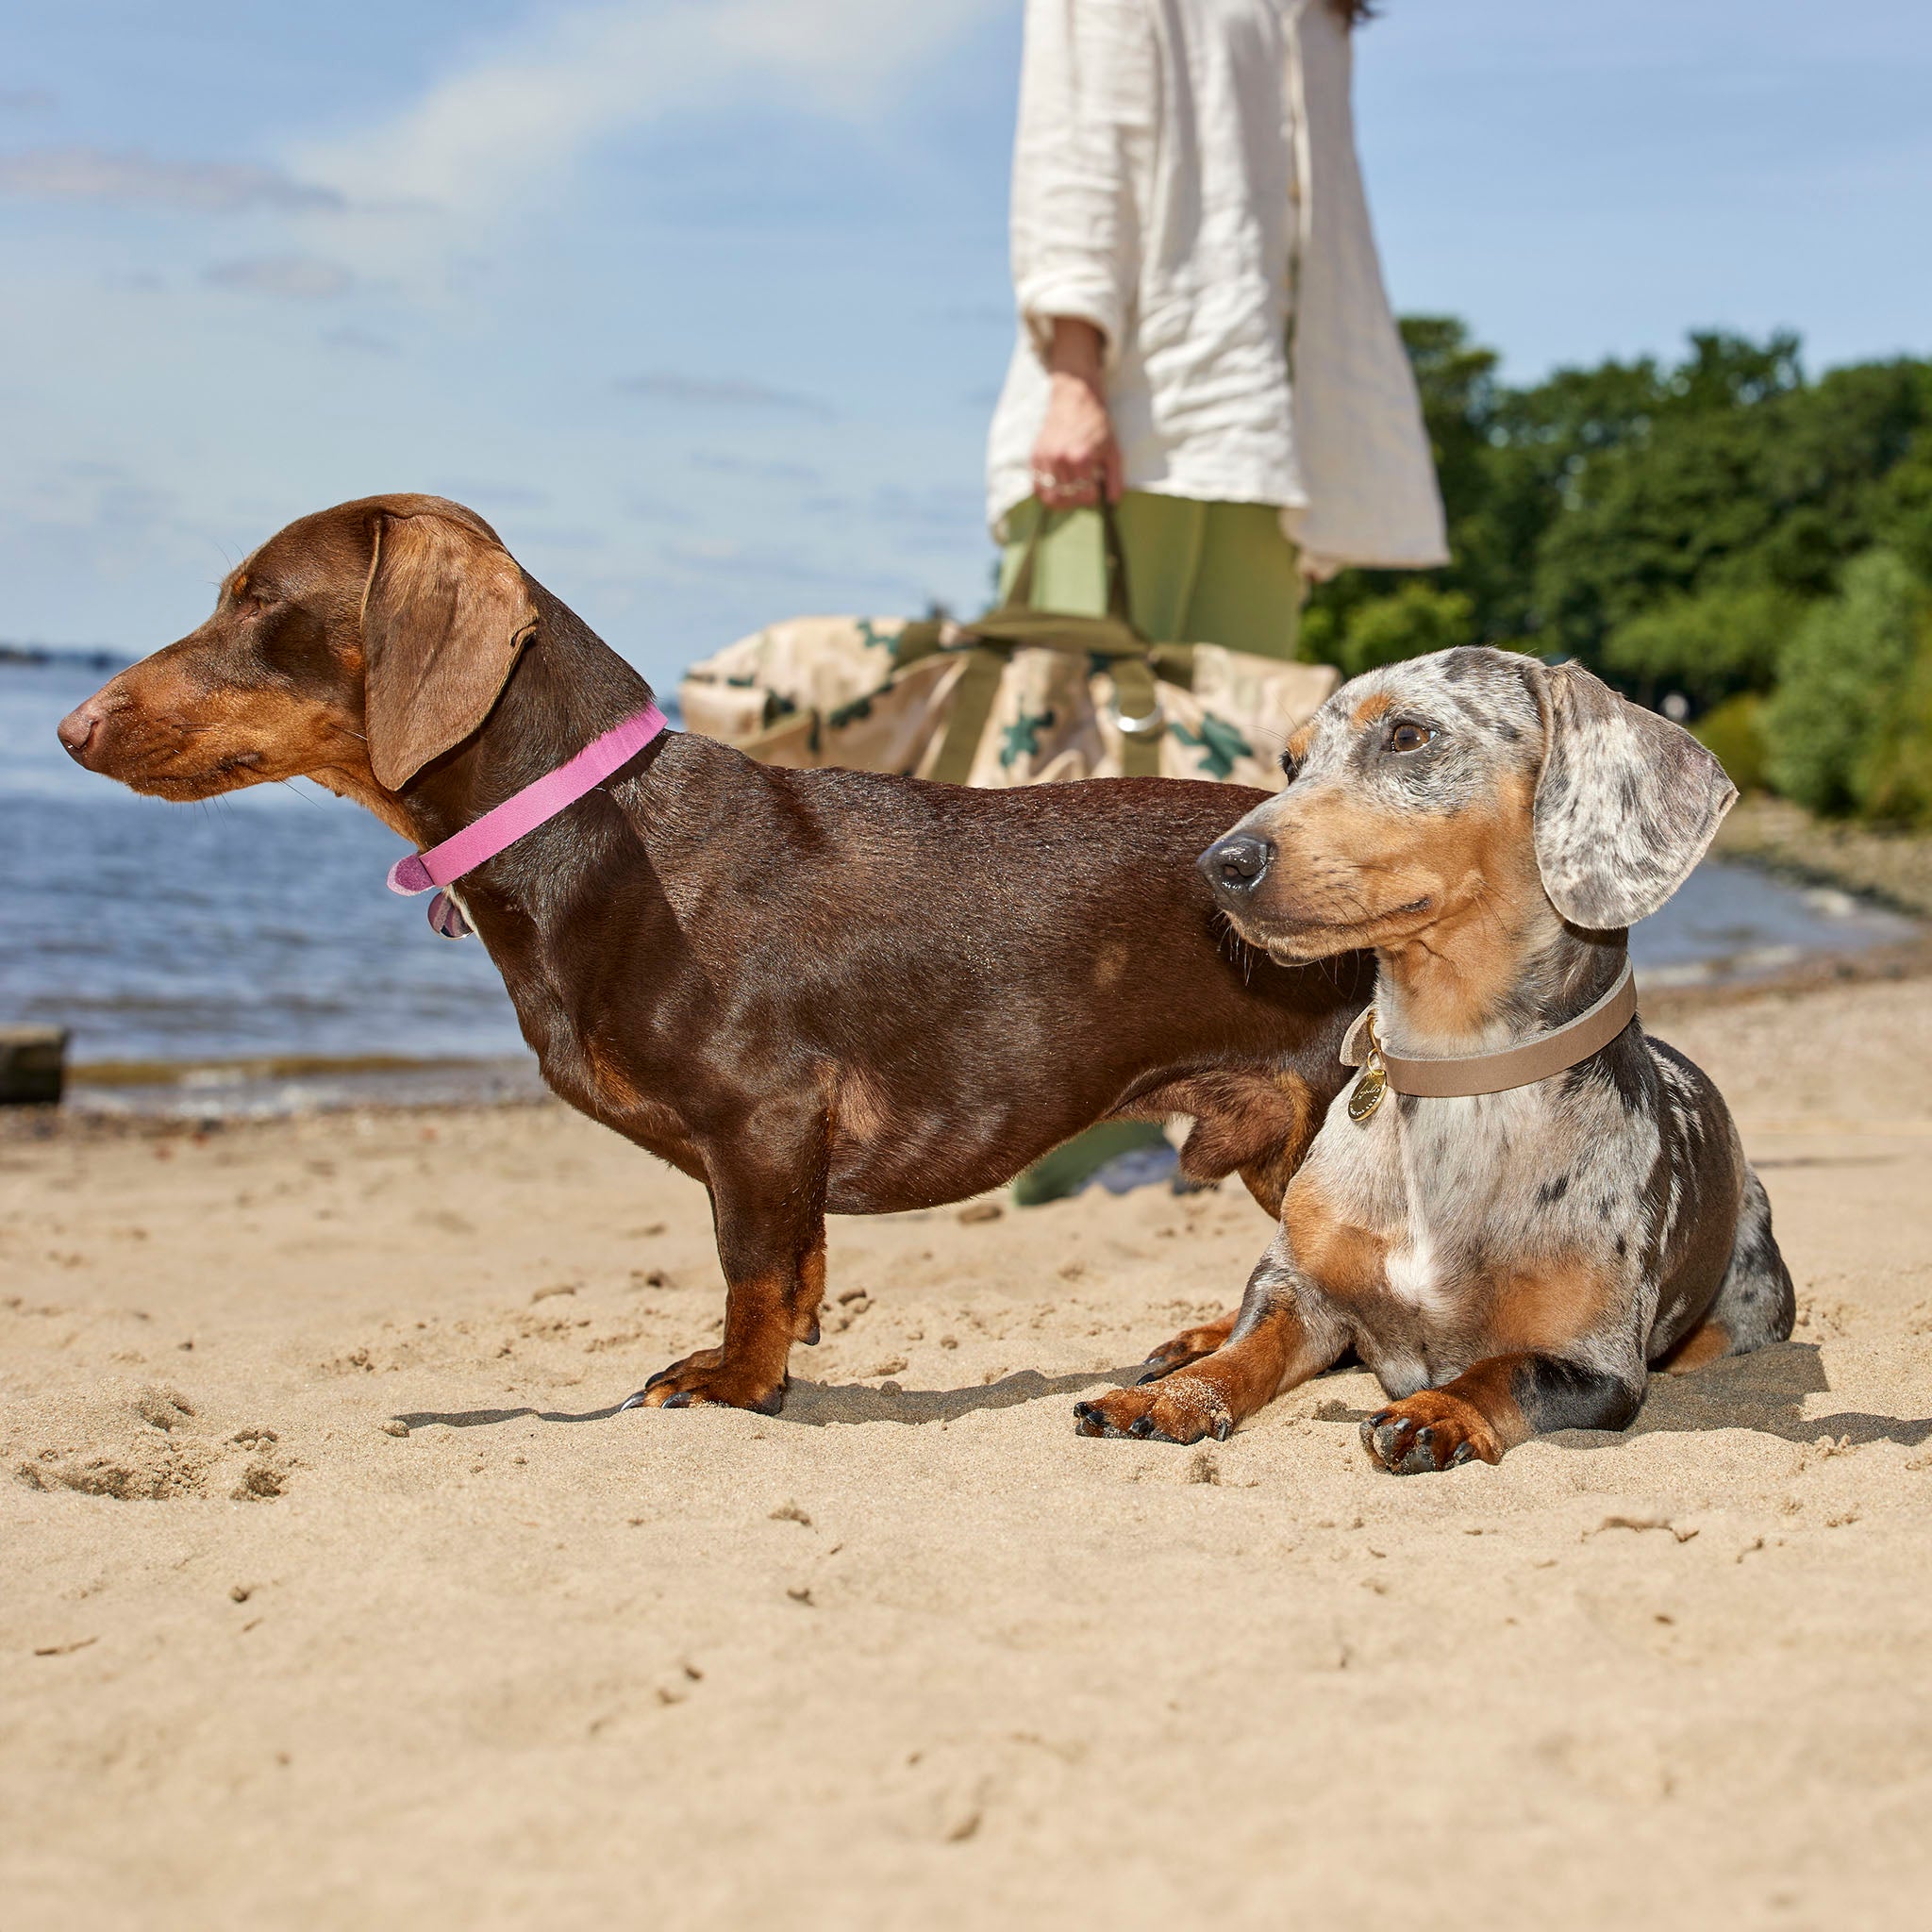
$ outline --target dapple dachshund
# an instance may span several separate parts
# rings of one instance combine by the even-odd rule
[[[1123,779],[991,792],[855,772],[767,769],[716,741],[664,731],[601,784],[459,880],[455,902],[492,956],[547,1083],[567,1101],[707,1185],[728,1295],[722,1342],[665,1368],[640,1395],[651,1407],[719,1403],[774,1412],[782,1405],[791,1344],[818,1340],[826,1215],[925,1208],[991,1189],[1097,1120],[1192,1115],[1181,1172],[1203,1182],[1238,1171],[1271,1215],[1345,1074],[1337,1050],[1371,988],[1367,958],[1278,967],[1233,944],[1194,858],[1259,792],[1205,783]],[[520,567],[481,518],[441,498],[402,494],[350,503],[293,522],[232,572],[200,628],[116,677],[58,727],[73,758],[142,791],[185,801],[301,774],[362,805],[417,846],[448,840],[650,704],[645,681]]]
[[[1375,671],[1346,685],[1290,741],[1289,783],[1203,855],[1203,869],[1239,932],[1285,965],[1373,947],[1379,970],[1374,1007],[1351,1036],[1357,1085],[1337,1099],[1288,1191],[1277,1235],[1212,1353],[1175,1350],[1145,1383],[1076,1407],[1082,1432],[1189,1441],[1228,1430],[1353,1348],[1393,1400],[1361,1425],[1370,1457],[1400,1474],[1488,1460],[1541,1431],[1622,1428],[1639,1409],[1651,1367],[1686,1368],[1789,1338],[1795,1314],[1792,1283],[1773,1235],[1769,1203],[1722,1098],[1697,1067],[1642,1031],[1627,974],[1626,928],[1667,900],[1700,858],[1735,794],[1718,761],[1687,732],[1616,695],[1585,670],[1471,647]]]

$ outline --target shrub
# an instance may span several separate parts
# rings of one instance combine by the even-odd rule
[[[1918,647],[1912,670],[1899,702],[1883,708],[1874,736],[1857,777],[1861,808],[1871,818],[1904,825],[1932,826],[1932,620],[1922,614]]]
[[[1704,715],[1692,728],[1695,736],[1717,757],[1740,794],[1764,788],[1765,782],[1766,749],[1761,723],[1765,700],[1758,692],[1745,691],[1730,698]]]
[[[1776,789],[1817,812],[1840,813],[1870,808],[1876,786],[1905,784],[1905,748],[1914,732],[1902,708],[1917,660],[1927,594],[1905,562],[1892,551],[1874,548],[1846,566],[1841,593],[1814,607],[1797,628],[1780,660],[1778,687],[1763,713],[1768,778]]]
[[[1649,686],[1657,692],[1678,690],[1700,708],[1714,706],[1738,692],[1767,690],[1773,682],[1779,658],[1806,609],[1796,598],[1772,585],[1759,584],[1735,589],[1716,588],[1673,598],[1624,622],[1609,634],[1604,647],[1604,669],[1624,682]]]
[[[1422,581],[1410,581],[1393,592],[1358,601],[1339,616],[1326,611],[1312,613],[1304,627],[1305,655],[1337,665],[1346,679],[1382,665],[1475,641],[1472,601],[1460,591],[1442,591]]]

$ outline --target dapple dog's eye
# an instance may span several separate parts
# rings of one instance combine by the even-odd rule
[[[1398,753],[1411,752],[1423,748],[1433,741],[1435,733],[1426,727],[1410,723],[1400,723],[1391,727],[1388,742],[1391,749]]]
[[[1280,768],[1284,775],[1284,784],[1291,784],[1299,774],[1303,761],[1291,754],[1285,752],[1281,756],[1279,761]]]

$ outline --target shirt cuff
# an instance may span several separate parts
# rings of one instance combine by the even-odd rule
[[[1043,367],[1047,364],[1055,319],[1064,317],[1089,322],[1103,337],[1104,368],[1110,374],[1118,364],[1124,325],[1123,302],[1110,278],[1099,271],[1068,270],[1027,276],[1017,288],[1018,308],[1027,337]]]

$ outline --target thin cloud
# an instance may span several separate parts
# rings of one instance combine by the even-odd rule
[[[794,552],[769,545],[745,544],[728,538],[701,537],[661,545],[658,556],[675,570],[705,576],[720,575],[738,580],[762,579],[825,586],[842,581],[841,575]]]
[[[828,417],[833,413],[825,404],[814,398],[751,380],[704,377],[666,372],[655,372],[618,379],[612,386],[619,393],[651,400],[703,407],[774,411]]]
[[[276,169],[257,164],[173,162],[137,152],[113,153],[86,147],[35,149],[0,157],[0,193],[22,199],[99,203],[190,212],[231,213],[258,209],[288,213],[343,211],[348,204],[339,190],[299,180]]]
[[[683,113],[764,92],[780,94],[787,104],[858,121],[869,119],[908,70],[925,63],[977,23],[1008,12],[1008,0],[625,0],[536,9],[530,27],[499,41],[480,61],[440,78],[416,103],[386,124],[296,150],[297,173],[333,184],[358,204],[427,203],[487,219],[570,166],[598,142],[674,109]]]
[[[827,565],[799,552],[776,545],[741,542],[727,537],[698,537],[661,544],[658,556],[675,573],[688,578],[726,580],[737,586],[766,584],[833,592],[843,608],[862,608],[870,598],[884,595],[887,608],[910,608],[918,588],[902,576],[860,567],[847,568]]]
[[[345,353],[378,356],[392,356],[398,353],[397,345],[389,340],[351,326],[345,326],[325,331],[321,339],[325,346]]]
[[[313,301],[335,299],[348,292],[356,281],[348,270],[336,263],[303,256],[281,256],[241,259],[212,265],[203,273],[207,284],[225,291],[266,295],[281,299]]]
[[[50,109],[56,105],[56,96],[46,90],[35,88],[0,88],[0,112],[33,112]]]
[[[585,525],[558,525],[553,526],[520,525],[515,533],[518,548],[525,554],[546,549],[583,552],[601,550],[608,541],[602,532]]]
[[[550,492],[521,484],[497,482],[477,478],[442,477],[431,479],[431,488],[435,493],[467,505],[523,509],[541,509],[549,508],[552,502]]]
[[[937,484],[910,490],[895,485],[879,486],[873,494],[873,514],[882,522],[896,525],[946,531],[976,528],[984,512],[984,498],[980,490],[965,485]]]
[[[693,451],[689,459],[693,468],[710,473],[772,481],[800,484],[814,484],[822,480],[822,473],[812,466],[782,460],[754,460],[724,453]]]
[[[621,500],[622,513],[629,518],[672,525],[690,525],[695,520],[688,505],[672,502],[648,492],[632,491],[625,493]]]
[[[924,313],[927,319],[943,324],[977,326],[998,326],[1010,329],[1016,325],[1015,307],[1009,302],[957,302],[928,308]]]

